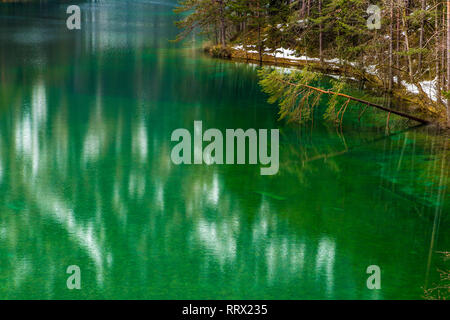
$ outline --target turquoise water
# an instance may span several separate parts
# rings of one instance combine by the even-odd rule
[[[439,251],[448,251],[450,242],[448,230],[448,139],[429,128],[397,128],[387,136],[384,127],[373,126],[368,119],[344,123],[341,131],[317,118],[313,125],[288,125],[277,120],[277,106],[268,104],[257,82],[256,65],[211,59],[200,52],[200,39],[193,37],[180,44],[167,42],[176,36],[172,3],[144,1],[81,2],[82,26],[81,31],[68,31],[65,26],[65,5],[0,5],[0,299],[421,299],[424,289],[434,286],[438,280],[437,268],[443,268]],[[193,129],[193,120],[201,120],[205,128],[280,129],[280,172],[274,176],[261,176],[258,165],[175,166],[170,162],[171,132],[178,128]],[[68,290],[66,269],[71,264],[81,268],[81,290]],[[366,268],[377,264],[381,269],[381,290],[368,290]]]

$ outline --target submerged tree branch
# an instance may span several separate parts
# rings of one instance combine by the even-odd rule
[[[331,90],[326,90],[308,85],[299,83],[299,84],[292,83],[288,81],[281,79],[277,79],[280,81],[288,85],[293,86],[300,86],[319,92],[323,94],[334,95],[346,98],[350,100],[358,102],[381,110],[401,116],[408,119],[416,121],[423,124],[429,124],[430,122],[426,120],[405,113],[400,111],[395,110],[373,103],[369,101],[363,100],[352,96],[337,92],[329,91]]]

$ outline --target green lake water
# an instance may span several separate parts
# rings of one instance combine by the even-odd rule
[[[371,125],[370,117],[358,121],[347,121],[341,130],[316,118],[313,125],[289,125],[277,120],[278,106],[268,104],[257,82],[257,66],[213,59],[201,54],[199,38],[191,37],[181,44],[167,42],[177,34],[172,2],[119,1],[81,2],[82,30],[68,31],[65,24],[67,5],[22,5],[0,4],[0,299],[412,299],[421,299],[424,288],[435,286],[439,278],[437,268],[443,268],[440,252],[450,250],[448,187],[448,137],[437,135],[429,128],[396,128],[386,135],[384,126]],[[280,172],[274,176],[261,176],[258,165],[207,165],[176,166],[170,162],[171,132],[179,127],[193,130],[193,120],[202,120],[204,127],[222,129],[233,128],[280,129]],[[68,290],[66,268],[75,264],[81,268],[81,290]],[[381,267],[381,290],[369,290],[366,284],[370,264]]]

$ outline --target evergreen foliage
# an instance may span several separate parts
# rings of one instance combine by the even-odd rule
[[[196,28],[216,46],[227,47],[240,44],[244,50],[256,52],[261,63],[264,55],[276,53],[280,48],[295,50],[297,54],[320,58],[321,65],[332,62],[344,69],[353,69],[353,73],[359,73],[359,80],[371,80],[386,92],[407,96],[411,103],[418,105],[429,118],[445,118],[450,104],[445,92],[450,90],[448,48],[450,42],[447,38],[448,29],[447,3],[442,0],[182,0],[176,12],[188,14],[176,24],[182,29],[178,39],[182,39]],[[374,5],[380,8],[381,25],[378,29],[368,28],[368,22],[375,18],[368,8]],[[412,86],[416,87],[417,99],[407,93],[406,88]],[[304,119],[308,118],[308,110],[305,109],[295,116]],[[282,114],[287,111],[289,103],[283,100]],[[309,103],[314,96],[310,96],[304,100]],[[300,77],[305,79],[305,74],[301,73]]]

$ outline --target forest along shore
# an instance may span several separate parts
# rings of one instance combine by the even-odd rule
[[[414,84],[404,83],[398,88],[389,92],[384,91],[384,85],[381,79],[377,76],[376,71],[370,71],[357,69],[353,63],[336,59],[325,59],[322,61],[318,58],[302,56],[296,56],[292,49],[281,48],[274,50],[266,49],[266,52],[260,57],[257,51],[249,49],[244,49],[242,45],[235,45],[228,48],[229,57],[218,57],[249,63],[256,63],[264,65],[279,66],[300,72],[304,68],[317,72],[322,75],[327,76],[344,81],[351,81],[352,84],[358,83],[358,88],[368,91],[378,92],[385,92],[389,97],[386,107],[395,109],[402,105],[401,110],[410,111],[412,119],[416,117],[414,115],[418,103],[416,99],[420,99],[420,93]],[[434,81],[425,81],[420,84],[424,92],[430,97],[435,97]],[[418,117],[422,117],[419,122],[425,124],[431,124],[436,123],[435,119],[431,119],[419,111]],[[204,51],[214,57],[217,57],[214,49],[207,44],[203,47]],[[437,123],[443,129],[450,129],[445,123],[441,124]],[[375,70],[375,66],[371,66],[371,70]]]
[[[235,59],[252,62],[305,68],[323,74],[341,75],[343,79],[352,79],[362,87],[384,93],[392,97],[390,108],[394,108],[400,105],[412,115],[447,129],[450,127],[450,49],[450,3],[434,0],[381,0],[377,1],[355,0],[253,0],[219,0],[213,1],[183,0],[174,11],[183,15],[177,24],[181,31],[176,39],[180,41],[196,29],[209,40],[204,49],[214,57]],[[300,93],[297,100],[300,110],[305,102]],[[262,73],[261,77],[269,77],[268,73]]]

